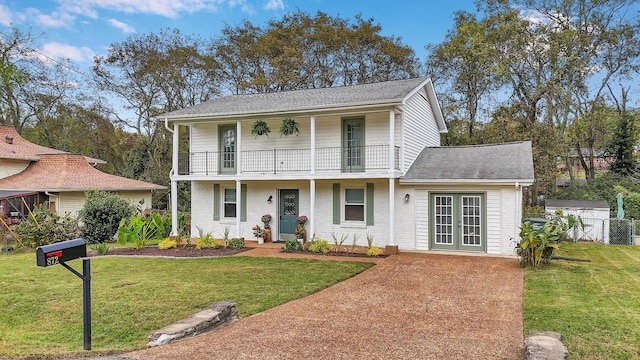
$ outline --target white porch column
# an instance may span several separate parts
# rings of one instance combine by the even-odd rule
[[[308,240],[313,240],[312,237],[315,232],[315,214],[316,192],[316,186],[315,179],[310,179],[310,198],[309,227],[307,237]]]
[[[247,205],[243,203],[242,204],[241,187],[241,182],[240,180],[236,180],[236,237],[241,237],[240,230],[241,232],[241,209]]]
[[[311,174],[315,174],[315,161],[316,155],[315,157],[316,150],[315,143],[316,145],[315,120],[315,116],[311,116],[310,119],[310,172]]]
[[[171,188],[170,193],[172,223],[171,236],[178,236],[178,193],[177,180],[174,179],[178,175],[177,172],[179,161],[178,157],[179,149],[179,132],[177,123],[173,123],[172,152],[172,168],[170,171]]]
[[[395,223],[395,178],[389,178],[389,241],[388,245],[395,245],[395,239],[394,241],[395,231],[394,225]]]
[[[395,169],[395,142],[394,144],[395,138],[395,111],[391,110],[389,113],[389,173],[393,173]]]
[[[395,178],[391,175],[389,179],[389,241],[388,245],[395,245],[394,235],[395,237]],[[395,111],[392,109],[389,113],[389,173],[393,174],[395,169]]]
[[[237,179],[236,182],[236,237],[241,237],[241,214],[242,208],[247,207],[242,201],[241,185],[241,181]],[[240,175],[242,172],[241,152],[242,146],[241,142],[242,135],[241,128],[241,124],[240,120],[236,120],[236,160],[236,175]]]

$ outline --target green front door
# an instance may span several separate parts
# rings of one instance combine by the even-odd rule
[[[299,205],[299,189],[286,189],[279,191],[279,240],[284,241],[296,238],[295,237],[295,228],[297,224],[297,220]]]
[[[486,251],[486,220],[484,198],[484,194],[431,194],[430,199],[431,226],[430,247],[436,249],[478,251]]]

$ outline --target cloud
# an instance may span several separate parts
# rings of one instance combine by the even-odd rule
[[[81,47],[72,46],[72,45],[55,42],[50,42],[43,45],[38,51],[43,54],[49,58],[54,59],[68,59],[79,62],[86,61],[91,61],[95,55],[93,51],[89,48],[85,46]]]
[[[264,9],[269,10],[274,10],[283,9],[285,8],[284,1],[282,0],[268,0],[267,4],[264,7]]]
[[[12,22],[12,14],[11,10],[7,7],[1,4],[0,5],[0,25],[6,26],[10,26]]]
[[[60,7],[68,11],[92,17],[96,17],[97,9],[105,9],[123,13],[134,14],[140,13],[158,15],[171,18],[177,18],[181,12],[191,13],[201,11],[217,11],[220,6],[230,1],[233,2],[237,0],[148,0],[144,1],[140,0],[59,0]]]
[[[125,23],[115,19],[109,19],[108,21],[110,25],[111,25],[119,29],[124,33],[134,33],[135,29],[131,26]]]
[[[66,28],[70,27],[75,20],[75,16],[67,12],[61,11],[54,11],[49,15],[41,13],[38,9],[34,8],[27,8],[26,11],[30,18],[34,19],[36,23],[46,28]]]

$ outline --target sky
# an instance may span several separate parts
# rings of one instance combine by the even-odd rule
[[[286,13],[301,10],[314,15],[318,10],[334,16],[351,19],[359,13],[366,19],[372,18],[382,26],[382,35],[400,37],[403,43],[412,47],[422,61],[426,60],[425,44],[443,42],[447,31],[453,27],[453,13],[458,10],[476,11],[472,0],[394,0],[175,0],[0,0],[0,33],[7,33],[12,25],[21,29],[31,28],[32,35],[41,35],[33,46],[41,53],[53,59],[69,58],[81,68],[88,69],[95,55],[105,55],[110,44],[124,41],[129,35],[155,33],[164,28],[178,28],[183,34],[195,34],[205,37],[217,37],[225,25],[238,25],[245,19],[256,25],[261,25],[272,19],[279,19]]]

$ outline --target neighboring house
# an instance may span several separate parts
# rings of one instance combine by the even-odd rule
[[[589,163],[590,149],[586,148],[581,148],[581,154],[578,153],[576,149],[570,149],[569,152],[568,159],[572,169],[573,173],[577,174],[585,171],[580,162],[580,155],[588,165]],[[615,159],[609,153],[599,149],[593,149],[594,157],[594,167],[596,171],[605,171],[609,169],[610,165]],[[567,163],[562,156],[558,156],[557,161],[557,169],[561,171],[567,171]]]
[[[13,127],[0,126],[0,215],[9,223],[15,223],[28,214],[28,210],[47,201],[51,210],[59,214],[67,214],[75,215],[83,207],[85,200],[85,192],[93,190],[111,191],[120,194],[142,209],[151,208],[152,191],[166,188],[165,187],[149,183],[108,174],[98,171],[92,166],[104,161],[53,149],[34,144],[21,137]]]
[[[367,245],[367,236],[373,237],[373,245],[408,250],[462,250],[512,255],[520,224],[522,187],[533,183],[532,151],[530,142],[468,147],[440,147],[440,134],[447,131],[432,83],[429,77],[361,85],[260,94],[226,96],[160,116],[166,127],[173,126],[172,202],[176,203],[177,181],[191,181],[191,227],[219,235],[228,227],[232,235],[252,239],[252,226],[259,225],[262,214],[271,214],[274,220],[271,224],[273,240],[293,239],[297,216],[308,216],[307,233],[331,241],[333,237],[348,236],[348,245],[356,237],[359,245]],[[299,125],[299,135],[281,136],[278,132],[285,119],[294,119]],[[180,126],[189,129],[190,153],[178,153]],[[263,121],[273,130],[269,136],[253,136],[250,131],[258,119]],[[178,229],[174,221],[173,234]]]

